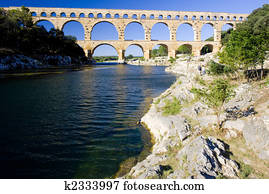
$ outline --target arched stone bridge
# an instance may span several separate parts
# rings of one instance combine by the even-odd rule
[[[208,45],[212,48],[213,52],[217,52],[221,46],[221,35],[222,27],[226,24],[230,24],[235,29],[237,24],[247,19],[248,14],[219,13],[215,12],[197,12],[175,11],[140,10],[128,10],[106,9],[90,9],[68,8],[46,8],[28,7],[32,13],[33,19],[35,22],[47,20],[53,24],[55,28],[62,29],[67,22],[76,21],[82,24],[84,31],[85,40],[78,42],[88,56],[91,57],[94,51],[98,46],[106,44],[112,46],[117,50],[119,57],[119,61],[124,60],[124,53],[128,46],[133,45],[139,46],[143,51],[145,59],[149,59],[152,48],[156,45],[165,45],[168,49],[168,57],[175,57],[177,48],[181,45],[186,44],[190,45],[195,56],[199,55],[202,48],[206,45]],[[118,40],[110,40],[101,41],[91,40],[91,33],[94,26],[101,22],[108,22],[114,25],[118,32]],[[124,34],[126,26],[133,22],[140,23],[144,29],[145,35],[145,40],[125,40]],[[161,41],[151,39],[151,28],[158,23],[162,23],[166,25],[170,31],[170,40]],[[188,24],[193,28],[194,34],[194,41],[176,41],[176,34],[178,27],[182,24]],[[204,24],[210,24],[214,29],[214,41],[201,41],[201,30]],[[19,7],[10,7],[7,9],[13,9]]]

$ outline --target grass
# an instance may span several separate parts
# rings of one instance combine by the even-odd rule
[[[153,103],[157,105],[160,103],[161,99],[162,98],[159,98]]]
[[[240,163],[240,171],[239,176],[241,179],[245,179],[249,177],[249,175],[253,172],[253,168],[250,166],[246,164],[242,163]]]
[[[207,85],[206,84],[206,82],[200,77],[202,76],[196,75],[194,79],[197,83],[203,86]]]
[[[173,100],[170,100],[166,99],[165,102],[165,106],[162,108],[163,112],[163,116],[175,115],[180,113],[182,108],[182,106],[179,100],[175,97],[173,97]]]

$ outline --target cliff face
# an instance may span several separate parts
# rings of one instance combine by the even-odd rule
[[[179,76],[178,80],[167,90],[160,96],[154,99],[153,103],[148,112],[141,120],[147,127],[150,131],[155,142],[150,155],[143,161],[134,166],[131,170],[125,177],[128,178],[219,178],[223,177],[230,178],[245,178],[249,177],[256,178],[260,178],[269,177],[269,113],[267,109],[269,108],[269,86],[265,84],[262,89],[254,85],[248,84],[240,84],[235,88],[236,96],[225,105],[225,111],[221,115],[224,130],[221,132],[216,129],[217,119],[213,110],[199,100],[195,100],[193,95],[190,91],[192,87],[202,87],[199,83],[200,77],[206,82],[212,80],[212,77],[205,75],[201,76],[198,70],[198,65],[206,64],[207,60],[214,59],[213,55],[208,55],[203,58],[197,57],[188,60],[183,58],[178,60],[176,65],[167,68],[167,71],[177,73]],[[173,100],[181,102],[181,111],[173,115],[164,114],[165,108],[168,101],[173,102]]]

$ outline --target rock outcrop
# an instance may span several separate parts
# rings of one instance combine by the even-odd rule
[[[147,127],[152,135],[155,143],[152,149],[152,153],[144,160],[135,165],[125,177],[132,178],[216,178],[221,177],[236,178],[241,177],[240,164],[230,158],[230,153],[229,146],[221,140],[211,136],[204,135],[203,130],[209,131],[215,128],[217,122],[217,118],[212,109],[202,102],[194,99],[194,95],[190,91],[193,87],[202,88],[201,81],[207,82],[212,80],[211,76],[205,75],[201,76],[196,66],[201,65],[214,58],[213,54],[209,54],[203,57],[183,58],[177,59],[177,64],[171,67],[167,67],[166,70],[178,74],[179,78],[175,83],[160,96],[154,99],[152,105],[149,110],[141,120]],[[268,160],[269,152],[269,110],[265,107],[269,107],[269,97],[267,89],[263,94],[258,87],[254,87],[250,84],[244,83],[235,88],[236,96],[224,105],[224,111],[220,116],[225,133],[222,137],[226,140],[239,137],[245,138],[247,148],[252,148],[259,158],[264,160]],[[178,114],[165,116],[163,112],[166,102],[177,98],[181,103],[181,110]],[[261,98],[264,102],[257,106],[256,104]]]
[[[184,147],[176,156],[179,161],[180,168],[168,176],[168,178],[217,178],[220,174],[232,178],[236,178],[239,171],[239,167],[236,162],[228,158],[229,154],[226,149],[224,143],[212,137],[206,138],[202,136],[199,136]]]

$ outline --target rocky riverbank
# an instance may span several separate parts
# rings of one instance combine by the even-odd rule
[[[155,57],[154,59],[144,60],[134,59],[132,61],[132,59],[125,62],[131,65],[135,65],[150,66],[168,66],[169,64],[169,60],[167,56],[163,57]]]
[[[265,82],[255,83],[257,84],[241,83],[235,87],[236,96],[225,104],[225,110],[220,116],[223,123],[223,131],[216,130],[217,118],[212,109],[200,101],[195,99],[193,93],[189,92],[193,87],[202,88],[201,82],[206,82],[212,80],[212,77],[208,75],[200,76],[197,66],[205,64],[210,60],[218,60],[211,54],[202,57],[182,58],[178,59],[175,65],[168,67],[166,71],[177,73],[179,78],[173,85],[160,96],[154,99],[150,109],[141,121],[149,130],[155,143],[152,149],[152,153],[144,160],[135,165],[131,170],[124,178],[269,178],[269,114],[268,110],[269,106],[269,83]],[[165,114],[166,105],[170,103],[176,106],[179,101],[181,105],[181,111],[173,115]]]
[[[7,50],[3,51],[0,52],[0,71],[4,72],[5,71],[9,72],[14,71],[29,70],[40,69],[44,69],[52,67],[69,67],[73,65],[81,65],[88,64],[86,63],[89,62],[84,59],[79,59],[71,58],[70,56],[50,55],[37,56],[33,58],[34,57],[29,57],[21,54],[17,54],[13,52],[15,51],[5,49]]]

